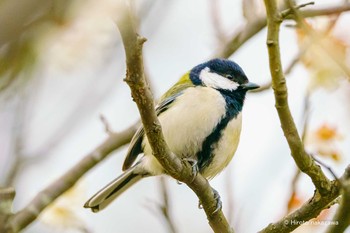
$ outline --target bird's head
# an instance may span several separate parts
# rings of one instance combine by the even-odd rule
[[[190,71],[190,78],[192,82],[196,85],[207,86],[216,89],[220,91],[236,91],[245,92],[249,90],[255,89],[260,87],[258,85],[250,82],[249,81],[244,72],[240,66],[234,62],[226,59],[214,59],[196,66]]]

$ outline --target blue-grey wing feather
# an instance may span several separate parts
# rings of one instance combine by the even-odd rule
[[[144,135],[144,130],[142,126],[136,131],[136,132],[131,141],[129,147],[124,163],[122,168],[123,170],[124,171],[131,167],[134,163],[138,156],[140,154],[143,152],[142,143]],[[164,112],[169,108],[176,98],[182,94],[182,92],[173,95],[167,98],[159,104],[156,108],[156,112],[157,116],[162,115],[160,114]]]
[[[183,92],[179,92],[179,93],[173,95],[167,98],[156,106],[156,113],[158,117],[160,114],[168,109],[177,97],[183,94]]]

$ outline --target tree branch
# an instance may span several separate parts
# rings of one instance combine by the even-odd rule
[[[15,195],[15,190],[12,188],[0,188],[0,232],[6,232],[6,231],[5,227],[8,220],[11,217],[12,213],[12,206]]]
[[[219,57],[228,58],[239,49],[242,45],[259,32],[266,27],[267,23],[265,14],[262,16],[257,16],[255,20],[248,22],[237,31],[227,43],[223,45],[219,52],[215,54],[215,57]],[[349,3],[345,4],[339,4],[329,7],[323,7],[318,9],[302,10],[301,9],[300,13],[304,18],[322,16],[338,14],[346,11],[350,11],[350,4]]]
[[[136,126],[134,126],[120,133],[115,133],[112,135],[93,151],[84,158],[55,181],[38,193],[30,203],[23,209],[12,216],[8,222],[6,232],[18,232],[27,226],[35,220],[46,207],[62,194],[70,188],[89,170],[109,155],[113,151],[129,142],[136,130]]]
[[[347,77],[349,81],[350,79],[350,69],[340,54],[333,49],[334,50],[327,48],[330,46],[325,45],[322,41],[323,35],[319,33],[311,27],[306,23],[305,22],[303,15],[292,5],[293,3],[289,0],[287,2],[290,7],[293,17],[293,18],[297,23],[297,24],[310,38],[313,44],[316,44],[322,48],[327,55],[332,59],[343,72]],[[331,25],[331,27],[327,29],[330,30],[335,25]]]
[[[342,176],[339,180],[332,181],[331,186],[331,190],[325,195],[320,195],[320,193],[316,191],[313,197],[302,205],[300,208],[286,216],[277,222],[269,224],[267,227],[260,231],[260,233],[278,233],[291,232],[302,224],[319,215],[322,210],[329,208],[334,204],[341,193],[346,193],[346,200],[342,201],[332,222],[338,221],[338,226],[330,226],[331,232],[329,228],[327,233],[338,232],[343,232],[349,226],[350,222],[350,215],[349,210],[350,206],[349,194],[350,172],[350,166],[349,164]],[[343,191],[341,190],[343,187]]]
[[[350,224],[350,171],[350,165],[349,165],[346,170],[343,176],[339,181],[340,181],[341,189],[341,199],[339,205],[339,206],[332,221],[337,224],[330,225],[326,232],[327,233],[332,233],[343,232],[347,229]]]
[[[323,209],[328,208],[334,204],[334,200],[339,196],[339,184],[333,181],[332,189],[325,195],[320,195],[317,191],[312,198],[303,204],[300,208],[279,220],[278,222],[269,224],[267,227],[260,231],[260,233],[280,233],[291,232],[302,224],[313,218],[317,217]]]
[[[331,184],[327,177],[325,176],[320,167],[315,162],[312,157],[307,154],[305,150],[299,135],[288,105],[288,94],[285,77],[282,71],[279,43],[279,30],[282,19],[277,7],[276,0],[265,0],[265,2],[267,13],[267,25],[268,27],[267,44],[269,56],[270,68],[272,79],[272,86],[274,90],[275,100],[275,105],[281,122],[281,126],[289,146],[293,158],[300,170],[309,176],[312,180],[318,191],[322,194],[328,193],[331,189]]]
[[[181,160],[171,152],[165,141],[160,124],[155,113],[153,97],[148,85],[145,80],[143,67],[142,48],[146,39],[138,35],[133,24],[133,19],[130,10],[123,0],[121,8],[124,15],[120,15],[117,19],[117,23],[123,42],[126,56],[127,72],[125,80],[130,87],[133,99],[137,104],[141,117],[144,129],[154,155],[169,175],[178,180],[185,183],[196,193],[202,204],[208,219],[210,225],[214,232],[220,233],[227,232],[233,232],[221,210],[215,212],[217,204],[214,194],[207,180],[199,174],[193,177],[191,166],[186,162]]]
[[[314,17],[321,16],[338,14],[350,10],[350,5],[349,3],[345,3],[347,4],[335,5],[335,6],[319,8],[320,9],[301,10],[300,13],[303,17]]]
[[[282,17],[277,8],[276,0],[265,0],[265,4],[267,12],[267,23],[268,29],[267,42],[270,64],[270,68],[272,79],[272,84],[274,91],[277,111],[281,122],[281,126],[290,147],[293,158],[300,170],[308,175],[312,180],[316,188],[314,196],[300,208],[292,213],[286,216],[276,223],[270,225],[260,232],[290,232],[306,221],[318,216],[321,211],[333,204],[334,199],[338,197],[340,193],[339,181],[334,181],[330,182],[316,163],[312,157],[305,152],[303,145],[299,136],[293,119],[288,106],[288,96],[286,82],[282,70],[279,46],[279,28],[282,21]]]

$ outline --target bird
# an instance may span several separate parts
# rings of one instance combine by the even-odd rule
[[[173,86],[160,98],[159,103],[156,107],[156,113],[160,122],[166,143],[174,154],[181,159],[188,160],[203,177],[211,179],[217,175],[229,164],[235,153],[239,143],[242,124],[242,109],[247,91],[259,88],[257,84],[250,82],[241,67],[232,60],[216,58],[197,65],[182,76],[178,82]],[[136,132],[131,140],[122,169],[124,172],[91,197],[85,204],[84,208],[90,208],[93,212],[97,212],[105,208],[115,199],[134,184],[146,177],[166,174],[166,172],[158,161],[152,154],[152,150],[142,126]]]

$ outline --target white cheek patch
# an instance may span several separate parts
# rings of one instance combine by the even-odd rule
[[[218,74],[210,72],[210,69],[207,67],[200,72],[200,78],[205,85],[212,88],[218,89],[222,89],[232,91],[237,89],[239,85],[239,84],[224,77]]]

